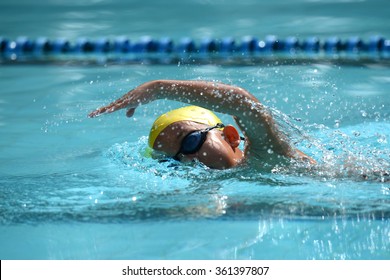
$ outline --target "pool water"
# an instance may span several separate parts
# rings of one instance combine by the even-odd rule
[[[0,65],[0,259],[389,259],[390,245],[390,126],[388,66],[379,62],[354,66],[334,63],[314,63],[278,64],[276,59],[273,63],[249,66],[185,65],[105,65],[62,64],[58,65],[13,64]],[[183,165],[172,161],[160,162],[148,156],[147,137],[150,126],[156,117],[168,110],[183,104],[162,100],[140,107],[132,118],[126,118],[123,111],[93,119],[87,118],[88,112],[113,100],[137,85],[152,79],[214,79],[244,87],[273,110],[276,118],[299,147],[318,161],[318,166],[310,169],[294,165],[289,168],[277,168],[270,172],[253,167],[244,166],[231,170],[210,170],[199,164]],[[226,2],[188,1],[189,5],[196,15],[209,14],[217,9],[247,11],[247,15],[233,14],[230,23],[238,25],[235,29],[222,25],[228,20],[222,11],[216,18],[196,23],[199,18],[191,18],[181,27],[172,19],[157,26],[141,17],[147,13],[158,22],[162,17],[155,9],[132,0],[133,6],[121,11],[124,4],[119,1],[88,1],[91,6],[63,1],[47,1],[43,18],[54,22],[49,28],[33,13],[26,17],[39,28],[33,29],[31,24],[15,23],[9,14],[16,13],[18,7],[6,1],[1,4],[1,22],[15,24],[14,29],[2,30],[4,37],[21,35],[76,38],[80,36],[117,35],[125,34],[181,37],[187,28],[195,38],[202,35],[223,36],[234,30],[232,36],[272,33],[282,36],[291,35],[357,35],[367,36],[374,32],[389,37],[389,22],[383,11],[371,8],[375,4],[385,4],[380,1],[309,2],[297,1],[292,12],[293,1],[279,1],[272,4],[255,4],[247,0],[241,5]],[[306,24],[322,18],[330,19],[328,25],[316,25],[310,31]],[[127,21],[134,29],[118,24],[129,17],[131,10],[133,17]],[[286,11],[273,18],[265,11]],[[368,11],[363,18],[368,25],[359,21],[361,9]],[[183,11],[185,6],[178,0],[176,13]],[[225,123],[234,122],[229,116],[219,115]],[[262,9],[257,18],[251,5]],[[156,3],[161,11],[171,10]],[[23,3],[30,11],[34,5]],[[257,27],[268,22],[261,30]],[[344,22],[343,28],[335,28]]]

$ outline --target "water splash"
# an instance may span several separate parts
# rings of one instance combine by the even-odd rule
[[[298,174],[302,172],[325,180],[334,179],[366,180],[384,182],[390,182],[390,148],[387,140],[390,136],[388,133],[390,130],[390,124],[377,122],[373,123],[365,123],[353,126],[330,128],[324,125],[313,124],[300,126],[296,123],[301,120],[295,120],[275,109],[271,109],[272,113],[285,136],[292,140],[295,146],[309,155],[313,156],[319,163],[315,166],[309,166],[297,163],[287,168],[278,169],[279,171],[291,174]]]

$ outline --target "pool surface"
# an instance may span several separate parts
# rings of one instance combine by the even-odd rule
[[[0,259],[321,259],[390,259],[390,111],[388,61],[377,60],[363,63],[356,54],[356,63],[339,63],[333,60],[284,62],[276,56],[267,63],[238,65],[200,64],[94,63],[61,63],[42,64],[30,63],[0,64]],[[175,39],[186,36],[196,39],[209,36],[217,38],[228,36],[240,38],[248,34],[260,37],[269,35],[306,37],[316,35],[324,38],[334,35],[342,37],[359,36],[365,39],[377,34],[390,39],[390,23],[385,9],[376,9],[377,5],[388,6],[386,1],[278,1],[271,3],[219,1],[171,1],[176,4],[169,8],[157,1],[150,1],[149,5],[136,1],[48,1],[44,4],[4,1],[0,5],[0,36],[12,38],[19,36],[77,39],[81,37],[119,36],[126,35],[135,39],[146,34],[156,38],[169,36]],[[215,80],[243,87],[272,109],[280,124],[300,148],[318,161],[318,167],[307,169],[297,166],[275,169],[271,172],[245,166],[230,170],[210,170],[199,164],[183,165],[172,161],[160,162],[148,156],[147,136],[154,119],[165,111],[183,104],[162,100],[140,107],[132,118],[126,118],[123,111],[93,119],[87,118],[88,112],[115,99],[135,86],[153,79],[200,79]],[[219,115],[225,123],[234,122],[229,116]],[[26,22],[16,22],[16,14],[26,17]]]

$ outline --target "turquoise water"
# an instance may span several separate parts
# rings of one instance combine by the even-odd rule
[[[332,36],[336,35],[344,38],[348,36],[359,36],[366,38],[371,35],[380,35],[390,38],[388,14],[390,8],[387,0],[285,0],[267,1],[243,0],[239,3],[228,0],[217,0],[213,1],[201,0],[172,0],[168,2],[152,0],[130,0],[126,1],[116,0],[48,0],[38,3],[27,0],[3,0],[0,4],[2,17],[0,29],[2,36],[9,37],[24,35],[35,38],[41,36],[52,38],[62,37],[70,39],[81,37],[95,38],[104,36],[111,37],[121,35],[125,35],[132,39],[147,35],[157,38],[168,36],[175,39],[188,36],[197,39],[210,36],[219,38],[227,36],[238,38],[247,35],[263,37],[270,34],[282,37],[295,36],[302,38],[309,36]]]
[[[371,65],[347,66],[330,63],[285,65],[272,64],[247,66],[189,65],[0,65],[0,236],[0,259],[390,259],[390,199],[389,178],[379,171],[389,171],[390,160],[389,85],[388,67],[379,62]],[[153,6],[134,1],[92,1],[88,2],[52,1],[42,4],[3,1],[0,5],[0,35],[13,38],[20,35],[75,38],[126,35],[136,38],[142,35],[180,37],[189,35],[193,38],[254,35],[261,37],[270,34],[281,36],[361,36],[366,38],[375,33],[390,38],[385,1],[345,1],[338,3],[327,1],[276,1],[271,4],[248,1],[238,4],[227,1],[181,1],[170,7],[157,3]],[[149,128],[156,116],[180,103],[160,101],[139,108],[134,117],[129,119],[121,112],[90,120],[85,116],[91,110],[114,99],[143,82],[163,78],[216,80],[244,87],[274,110],[281,123],[300,147],[319,162],[319,167],[309,170],[296,166],[271,173],[246,167],[223,171],[209,170],[199,165],[185,166],[170,162],[161,163],[144,156]],[[25,22],[18,21],[16,15],[27,18]],[[226,122],[231,122],[230,117],[220,116]],[[348,169],[340,168],[345,163],[352,167]]]

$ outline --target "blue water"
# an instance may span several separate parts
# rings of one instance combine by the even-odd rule
[[[1,65],[0,71],[0,259],[390,259],[390,198],[389,177],[380,172],[389,171],[390,159],[389,84],[388,67],[380,63],[354,66],[339,65],[331,63],[314,64],[238,66],[198,65]],[[50,1],[40,4],[32,4],[27,1],[2,1],[0,5],[0,35],[7,37],[26,35],[33,38],[38,36],[75,38],[126,35],[135,38],[145,34],[157,37],[169,36],[175,38],[190,36],[194,38],[255,35],[260,37],[270,34],[281,36],[322,36],[337,35],[344,37],[359,35],[366,38],[376,33],[390,38],[387,1],[278,1],[269,3],[246,1],[239,4],[228,1],[178,1],[169,7],[158,2],[149,5],[136,1]],[[145,81],[162,78],[218,80],[244,87],[271,108],[285,129],[300,147],[319,162],[318,167],[308,170],[299,166],[267,172],[250,167],[221,171],[207,169],[200,165],[183,166],[173,162],[160,163],[147,156],[147,137],[150,125],[158,115],[182,104],[166,101],[158,101],[139,108],[130,120],[121,112],[95,119],[85,117],[89,111],[120,96],[125,92]],[[220,116],[227,123],[232,121],[230,117]]]

